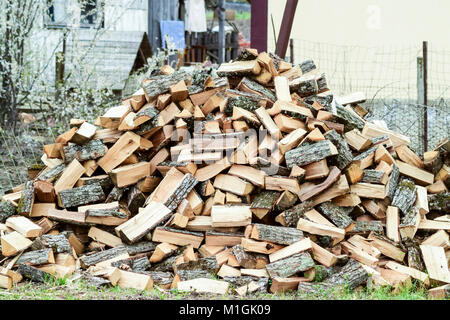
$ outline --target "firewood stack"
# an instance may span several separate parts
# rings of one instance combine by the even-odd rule
[[[141,289],[154,287],[202,292],[240,294],[296,290],[310,292],[348,287],[392,285],[395,289],[410,284],[413,279],[422,282],[434,296],[448,296],[450,283],[449,263],[450,255],[449,156],[450,142],[446,139],[422,158],[409,148],[410,139],[375,122],[365,121],[364,96],[359,93],[333,98],[324,76],[310,60],[294,66],[274,55],[246,48],[236,61],[222,64],[216,71],[203,69],[190,73],[165,66],[144,81],[140,90],[91,122],[72,118],[69,130],[58,137],[54,144],[44,146],[43,167],[29,169],[30,180],[4,194],[0,207],[2,266],[0,272],[0,286],[7,288],[24,279],[41,282],[54,277],[68,277],[78,273],[94,283]]]

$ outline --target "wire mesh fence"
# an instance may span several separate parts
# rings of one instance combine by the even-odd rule
[[[428,85],[427,106],[423,105],[420,92],[422,81],[418,74],[418,58],[422,56],[422,44],[387,46],[374,46],[368,47],[360,46],[338,45],[333,44],[294,39],[294,64],[307,59],[313,59],[320,70],[326,74],[329,88],[337,95],[343,95],[360,90],[366,94],[367,100],[363,106],[371,112],[370,118],[385,120],[389,128],[400,132],[411,137],[413,149],[421,155],[424,151],[424,113],[427,109],[428,121],[428,130],[427,138],[429,150],[441,140],[449,135],[450,107],[450,50],[429,42],[427,51],[428,57],[427,79]]]

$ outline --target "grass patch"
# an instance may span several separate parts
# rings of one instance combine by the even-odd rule
[[[182,300],[194,300],[198,299],[219,300],[245,300],[249,299],[270,300],[428,300],[427,289],[418,282],[414,282],[411,287],[393,291],[391,287],[381,287],[372,289],[368,288],[357,290],[348,290],[344,288],[343,290],[331,292],[324,292],[314,295],[294,291],[290,292],[274,294],[266,293],[257,293],[248,295],[244,297],[233,294],[231,290],[227,295],[217,295],[193,293],[182,292],[175,289],[171,290],[163,290],[156,287],[150,290],[144,290],[126,289],[118,287],[104,287],[98,288],[83,280],[79,280],[72,282],[67,281],[67,279],[60,279],[58,280],[50,280],[43,284],[39,284],[30,282],[23,282],[16,285],[10,290],[0,289],[0,300]]]

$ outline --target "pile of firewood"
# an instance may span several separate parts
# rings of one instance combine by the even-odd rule
[[[334,98],[324,76],[310,59],[295,66],[273,55],[247,48],[236,61],[222,64],[218,69],[174,70],[168,66],[155,70],[136,93],[97,118],[93,124],[79,119],[71,119],[71,129],[43,148],[42,164],[28,169],[30,180],[4,194],[0,207],[1,256],[0,287],[8,288],[24,279],[40,282],[57,277],[83,277],[98,285],[109,284],[138,289],[158,288],[245,295],[254,292],[281,292],[291,290],[312,293],[330,289],[391,285],[394,289],[410,285],[413,280],[422,282],[433,296],[444,296],[450,293],[449,188],[449,140],[444,140],[433,150],[420,157],[409,148],[410,138],[385,127],[382,121],[367,121],[367,112],[361,104],[366,98],[360,93]]]

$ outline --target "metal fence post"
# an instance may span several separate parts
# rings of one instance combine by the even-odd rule
[[[424,107],[423,116],[423,125],[424,129],[423,138],[423,148],[424,154],[428,149],[428,118],[427,97],[427,78],[428,56],[428,52],[427,47],[428,49],[427,41],[423,41],[423,46],[422,44],[423,50],[423,103]]]

